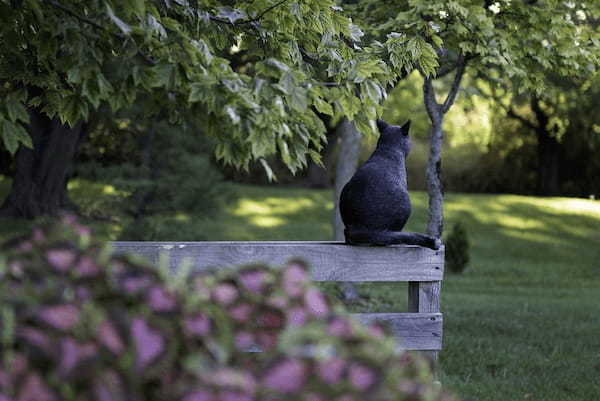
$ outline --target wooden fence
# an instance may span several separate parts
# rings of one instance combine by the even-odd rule
[[[443,318],[440,312],[440,292],[444,269],[444,249],[436,250],[414,246],[367,247],[346,245],[341,242],[290,241],[261,242],[237,242],[112,242],[115,253],[129,253],[142,256],[154,263],[158,262],[161,252],[167,257],[171,268],[175,268],[185,260],[191,261],[195,269],[214,268],[261,262],[275,267],[282,266],[292,258],[300,258],[307,262],[311,269],[313,279],[317,281],[352,282],[408,282],[408,313],[374,313],[354,314],[360,321],[367,322],[375,320],[387,322],[398,341],[399,347],[404,349],[422,351],[436,361],[438,351],[442,349]]]

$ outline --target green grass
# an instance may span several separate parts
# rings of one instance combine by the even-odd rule
[[[442,304],[445,319],[444,349],[441,354],[442,382],[469,400],[488,401],[508,400],[571,401],[595,401],[600,399],[600,255],[600,202],[565,198],[541,198],[507,195],[449,194],[446,198],[447,227],[459,219],[465,224],[471,243],[471,263],[463,275],[447,275],[443,285]],[[223,210],[214,221],[205,221],[198,216],[180,215],[182,219],[197,227],[203,238],[213,240],[326,240],[331,238],[332,197],[330,192],[295,188],[238,186],[239,198]],[[384,284],[367,284],[359,289],[366,300],[353,308],[367,311],[375,306],[391,311],[404,310],[406,302],[398,285]],[[81,182],[71,188],[72,197],[89,211],[102,210],[104,201],[110,203],[111,187]],[[422,231],[426,221],[426,194],[412,193],[413,213],[407,230]],[[113,216],[110,221],[92,224],[105,239],[115,238],[125,221],[122,216]],[[0,239],[23,230],[22,221],[4,222],[0,229]],[[0,179],[0,197],[7,189],[7,182]]]

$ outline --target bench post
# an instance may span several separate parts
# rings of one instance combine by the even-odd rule
[[[440,313],[440,303],[441,281],[420,282],[416,281],[410,281],[408,284],[408,311],[412,313]],[[438,350],[420,351],[431,359],[435,371],[438,371]]]

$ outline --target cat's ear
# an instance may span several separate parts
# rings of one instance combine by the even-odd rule
[[[381,134],[382,132],[390,125],[386,123],[386,122],[381,119],[377,119],[376,123],[377,125],[377,127]]]
[[[407,120],[401,127],[402,132],[405,136],[409,134],[410,124],[411,126],[411,120]]]

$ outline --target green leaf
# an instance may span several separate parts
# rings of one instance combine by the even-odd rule
[[[10,121],[14,122],[21,121],[25,123],[29,123],[29,116],[23,104],[12,96],[8,96],[6,100],[5,104]]]
[[[301,113],[305,112],[308,106],[307,101],[307,90],[304,88],[296,87],[288,98],[289,103],[292,108]]]
[[[235,125],[239,124],[241,120],[241,119],[237,112],[235,108],[231,106],[226,106],[225,109],[225,111]]]
[[[333,116],[334,112],[332,106],[328,103],[322,99],[318,97],[316,97],[313,101],[313,105],[314,105],[318,112],[332,116]]]
[[[1,134],[2,138],[7,150],[12,154],[16,152],[20,143],[22,143],[29,148],[32,148],[33,146],[31,138],[25,129],[22,125],[2,118],[0,126],[1,128]]]
[[[145,0],[131,0],[131,5],[135,14],[139,17],[143,17],[145,14]]]
[[[359,42],[364,35],[364,33],[357,25],[351,24],[349,26],[349,34],[351,39],[356,42]]]
[[[227,20],[233,24],[236,22],[247,18],[247,14],[242,10],[238,9],[234,9],[230,7],[218,7],[218,17]]]
[[[107,12],[107,13],[109,17],[125,35],[129,35],[130,31],[131,32],[132,28],[122,20],[115,15],[110,5],[106,4]]]
[[[264,158],[260,158],[259,160],[261,164],[267,175],[269,181],[276,181],[277,179],[271,168],[268,163]]]

